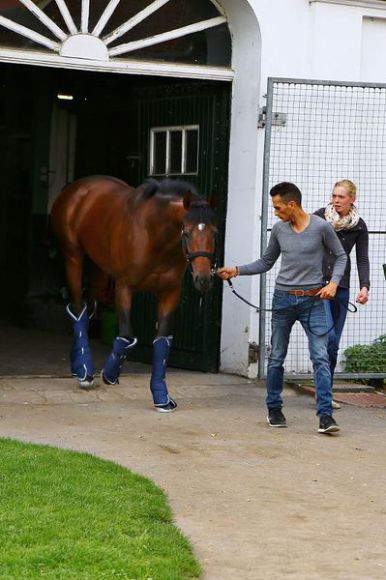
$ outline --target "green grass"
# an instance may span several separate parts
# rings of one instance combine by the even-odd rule
[[[54,579],[96,580],[122,578],[141,580],[183,580],[200,577],[200,568],[188,542],[173,523],[171,511],[163,492],[150,481],[129,471],[118,465],[84,453],[78,453],[40,445],[25,444],[9,439],[0,439],[0,579],[4,580],[45,578]]]

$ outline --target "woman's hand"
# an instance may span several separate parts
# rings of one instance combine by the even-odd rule
[[[239,272],[238,271],[238,267],[236,266],[234,267],[226,267],[218,268],[216,274],[223,280],[227,280],[237,276]]]
[[[356,300],[357,303],[362,304],[362,305],[367,303],[368,299],[368,291],[367,287],[363,287],[358,294]]]

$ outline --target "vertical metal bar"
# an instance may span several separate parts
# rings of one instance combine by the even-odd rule
[[[152,128],[150,131],[150,138],[149,159],[149,174],[152,175],[154,174],[154,167],[155,147],[155,132]]]
[[[187,135],[186,128],[182,128],[182,141],[181,160],[181,170],[182,174],[186,173],[186,143]]]
[[[166,132],[166,149],[165,168],[165,174],[168,176],[170,172],[170,132],[169,128]]]
[[[261,251],[264,251],[267,243],[268,203],[270,171],[270,157],[271,139],[272,121],[273,99],[273,91],[274,83],[272,78],[268,78],[267,92],[266,116],[264,150],[263,173],[263,191],[261,225]],[[260,276],[260,308],[261,308],[259,320],[259,354],[258,377],[260,379],[264,378],[265,374],[264,368],[266,352],[265,343],[265,333],[266,315],[265,311],[266,303],[266,274]]]
[[[71,34],[76,34],[78,31],[77,27],[76,27],[71,15],[66,4],[64,0],[55,0],[55,1],[62,16],[66,24],[68,29]]]
[[[90,0],[82,0],[81,15],[81,32],[83,33],[88,33],[89,18],[90,4]]]

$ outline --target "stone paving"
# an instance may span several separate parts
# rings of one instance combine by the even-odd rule
[[[376,390],[374,387],[357,383],[351,383],[348,381],[343,382],[338,382],[334,383],[334,400],[340,403],[362,407],[386,408],[386,391],[383,389]],[[302,382],[291,381],[287,384],[300,391],[313,397],[315,397],[315,390],[314,386],[306,381]]]
[[[190,539],[203,568],[205,580],[261,580],[268,577],[295,580],[383,580],[386,575],[385,537],[386,533],[386,502],[382,491],[386,485],[385,427],[386,413],[385,409],[363,408],[346,405],[335,415],[343,430],[335,436],[318,435],[313,399],[293,389],[285,389],[285,411],[289,429],[272,429],[266,423],[264,384],[231,375],[174,371],[169,374],[169,389],[180,405],[174,414],[163,415],[155,412],[151,406],[146,368],[142,366],[141,371],[124,374],[119,385],[107,388],[102,386],[90,391],[81,391],[71,377],[9,377],[0,379],[0,436],[53,445],[88,452],[119,463],[152,479],[167,492],[177,524]]]

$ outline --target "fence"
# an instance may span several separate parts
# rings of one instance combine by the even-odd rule
[[[354,314],[348,313],[340,348],[336,376],[343,378],[386,378],[386,282],[382,266],[386,260],[386,85],[270,78],[268,82],[267,105],[264,117],[265,127],[264,183],[262,215],[262,249],[266,247],[274,217],[270,207],[269,190],[276,182],[289,181],[296,183],[303,193],[303,208],[310,213],[324,206],[329,201],[333,184],[340,179],[346,178],[355,182],[358,189],[356,205],[369,230],[370,281],[371,285],[369,302]],[[312,372],[306,337],[300,324],[296,323],[293,329],[285,365],[285,375],[300,378]],[[270,344],[270,313],[261,313],[259,339],[260,349],[259,376],[265,376]],[[260,304],[263,308],[269,306],[280,262],[262,278]],[[350,300],[354,302],[359,289],[355,250],[351,254],[352,266]],[[359,344],[359,348],[345,350]]]

